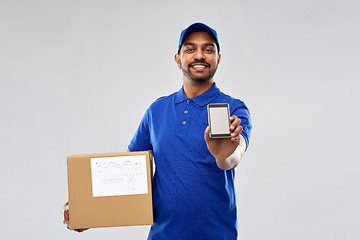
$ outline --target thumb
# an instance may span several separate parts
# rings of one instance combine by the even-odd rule
[[[210,137],[209,132],[210,134],[210,128],[208,125],[206,129],[205,128],[204,137],[205,141],[207,142],[211,140]]]

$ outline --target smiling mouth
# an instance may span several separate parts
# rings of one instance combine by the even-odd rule
[[[200,71],[206,69],[204,68],[208,67],[208,65],[202,64],[193,64],[190,66],[196,70]]]
[[[201,65],[194,65],[191,67],[198,68],[205,68],[207,66]]]

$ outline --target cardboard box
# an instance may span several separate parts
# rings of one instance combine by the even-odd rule
[[[144,152],[109,153],[101,154],[72,155],[67,157],[68,175],[68,188],[70,228],[74,229],[104,227],[142,225],[153,225],[153,219],[152,178],[152,155],[150,151]]]

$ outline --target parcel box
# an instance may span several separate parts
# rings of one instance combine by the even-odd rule
[[[75,229],[88,228],[121,226],[144,225],[153,225],[152,179],[152,154],[148,151],[143,152],[110,153],[100,154],[72,155],[67,157],[68,177],[69,210],[70,224],[70,228]]]

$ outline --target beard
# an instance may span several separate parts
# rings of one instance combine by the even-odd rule
[[[211,71],[211,66],[210,64],[203,61],[197,61],[190,64],[189,64],[186,69],[181,62],[180,60],[181,71],[182,70],[184,76],[185,76],[192,81],[197,83],[201,83],[206,82],[212,79],[215,74],[216,70],[217,70],[217,66],[213,69]],[[193,65],[197,63],[205,64],[203,63],[205,63],[210,70],[209,71],[205,76],[201,77],[197,77],[192,74],[190,69],[191,69],[192,64]]]

